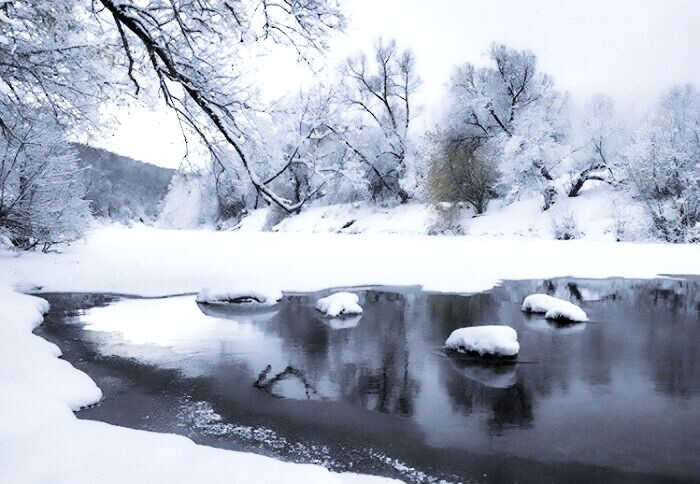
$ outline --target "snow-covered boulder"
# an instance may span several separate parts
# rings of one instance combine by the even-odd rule
[[[315,308],[326,315],[332,317],[347,315],[361,314],[363,310],[359,303],[359,297],[355,294],[347,292],[339,292],[320,299],[316,303]]]
[[[481,326],[467,327],[458,329],[452,332],[445,342],[445,348],[462,353],[475,352],[482,356],[488,356],[513,357],[517,356],[520,347],[517,338],[517,331],[511,327],[499,325],[485,325]]]
[[[563,320],[575,322],[587,322],[588,318],[585,312],[579,307],[568,301],[544,294],[533,294],[525,298],[522,305],[522,310],[526,312],[535,313],[543,313],[547,319],[556,320]]]
[[[282,299],[282,292],[276,289],[253,289],[249,290],[237,289],[219,289],[203,288],[197,296],[196,302],[206,304],[235,304],[255,306],[270,306],[275,304]]]

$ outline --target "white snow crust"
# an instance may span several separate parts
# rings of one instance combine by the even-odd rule
[[[452,332],[445,342],[445,348],[461,352],[476,352],[481,355],[505,356],[510,357],[517,355],[520,347],[517,338],[517,331],[511,327],[499,325],[486,325],[482,326],[477,326],[460,328]]]
[[[574,322],[587,322],[588,318],[585,312],[579,307],[568,301],[544,294],[533,294],[525,298],[522,305],[522,310],[527,312],[536,313],[544,313],[545,318],[555,320],[562,319]]]
[[[359,303],[359,297],[355,294],[347,292],[338,292],[320,299],[315,304],[316,309],[328,316],[333,317],[344,315],[362,314],[363,310]]]

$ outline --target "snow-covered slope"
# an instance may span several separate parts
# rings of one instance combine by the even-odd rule
[[[582,191],[578,197],[572,198],[561,197],[548,211],[542,211],[542,199],[537,196],[520,200],[507,204],[501,200],[492,201],[486,213],[477,217],[470,208],[440,209],[430,204],[413,203],[391,207],[385,207],[362,203],[306,207],[301,213],[290,215],[277,222],[270,219],[270,208],[257,209],[246,216],[236,228],[241,231],[258,231],[265,230],[285,232],[370,234],[383,233],[413,235],[422,235],[438,233],[460,233],[475,237],[519,237],[545,239],[566,238],[577,238],[591,240],[647,240],[644,211],[624,195],[607,187],[599,186]]]

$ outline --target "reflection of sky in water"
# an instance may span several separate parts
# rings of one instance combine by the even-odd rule
[[[313,308],[314,297],[294,296],[283,301],[272,313],[237,315],[217,308],[199,308],[192,297],[146,300],[122,300],[105,307],[89,309],[80,319],[90,331],[114,333],[100,348],[105,353],[131,357],[165,368],[175,368],[190,376],[219,375],[236,366],[248,375],[242,385],[250,385],[267,365],[271,365],[270,378],[290,365],[302,372],[305,378],[283,378],[271,388],[271,394],[305,400],[311,384],[311,398],[337,400],[360,408],[410,418],[425,440],[420,445],[458,448],[477,453],[499,452],[553,461],[572,461],[631,469],[700,474],[700,376],[697,283],[686,281],[587,281],[555,280],[508,283],[486,294],[459,296],[427,294],[413,289],[394,294],[370,290],[360,293],[365,313],[358,319],[325,320]],[[510,324],[518,330],[521,349],[519,364],[498,367],[448,359],[440,350],[445,337],[458,326],[488,323]],[[579,302],[590,315],[592,323],[559,326],[518,310],[523,296],[536,292],[545,292]]]

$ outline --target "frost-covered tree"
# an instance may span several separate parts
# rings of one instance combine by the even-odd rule
[[[8,112],[3,113],[3,120],[7,134],[0,136],[0,229],[5,231],[14,245],[22,249],[32,249],[39,246],[45,252],[54,245],[74,241],[82,235],[91,218],[87,201],[83,200],[84,188],[77,174],[76,155],[74,147],[66,142],[62,130],[51,113],[40,111],[32,113],[31,118],[25,110],[21,116],[12,118]]]
[[[85,7],[80,13],[71,2],[48,0],[44,2],[0,0],[0,225],[16,246],[26,249],[37,247],[48,250],[52,245],[70,241],[80,236],[89,218],[87,203],[81,198],[84,192],[75,163],[75,151],[67,143],[68,126],[76,127],[95,120],[96,109],[111,84],[98,68],[103,65],[102,44],[76,15],[88,16]]]
[[[554,90],[552,79],[547,75],[538,71],[535,56],[532,52],[516,50],[502,45],[493,44],[490,51],[491,66],[477,67],[469,63],[456,68],[450,81],[446,102],[449,107],[442,124],[450,137],[496,154],[506,190],[516,193],[524,191],[535,191],[543,193],[546,209],[554,200],[556,173],[567,150],[566,145],[568,134],[568,97]]]
[[[416,111],[413,105],[413,96],[420,83],[416,70],[414,54],[409,50],[400,50],[393,39],[386,43],[380,39],[375,44],[371,56],[361,53],[347,60],[342,70],[344,100],[357,116],[350,123],[350,129],[335,132],[366,167],[366,174],[372,199],[398,198],[401,202],[405,202],[412,196],[401,183],[412,168],[410,164],[409,130]]]
[[[587,181],[601,181],[609,183],[615,183],[616,173],[620,166],[620,156],[626,141],[626,130],[619,119],[612,99],[605,95],[596,95],[587,102],[582,112],[576,117],[575,138],[574,144],[576,147],[572,156],[572,164],[570,170],[571,182],[567,193],[569,197],[576,197]]]
[[[268,168],[270,160],[254,158],[265,154],[264,144],[271,140],[262,138],[256,128],[257,116],[267,108],[257,97],[251,85],[247,60],[258,52],[258,48],[279,44],[290,46],[305,60],[314,49],[321,49],[330,30],[343,28],[344,19],[334,0],[273,1],[269,0],[147,0],[96,0],[95,4],[105,8],[97,13],[105,26],[116,28],[122,41],[124,64],[137,92],[154,76],[159,90],[165,101],[177,114],[182,123],[192,130],[209,149],[223,171],[230,171],[235,164],[241,167],[260,196],[287,211],[297,210],[304,201],[294,202],[274,191],[258,168]],[[228,176],[235,180],[237,173]]]
[[[638,133],[626,153],[626,167],[628,179],[636,197],[642,201],[647,209],[657,235],[665,240],[673,242],[700,242],[700,93],[692,86],[676,87],[662,97],[656,109]]]

